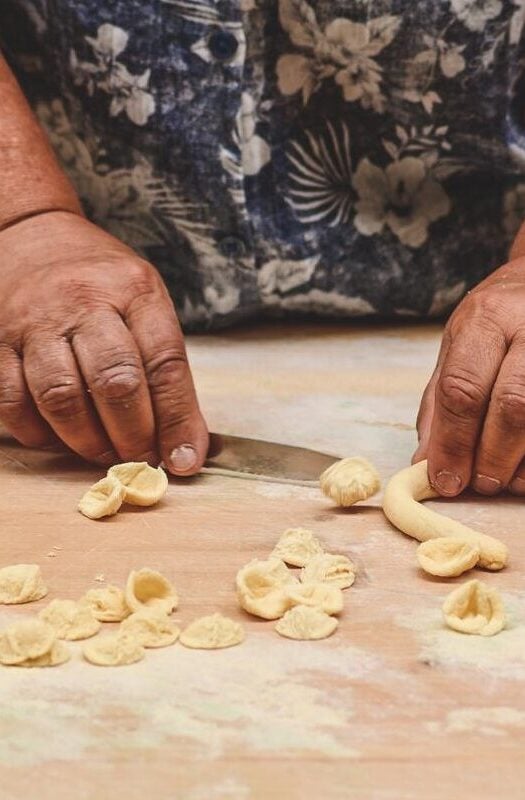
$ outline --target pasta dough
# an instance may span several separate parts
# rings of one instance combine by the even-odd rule
[[[123,590],[111,585],[104,588],[92,589],[87,592],[82,601],[88,604],[92,612],[96,619],[102,622],[119,622],[129,616],[132,610],[127,606]]]
[[[281,536],[271,555],[272,558],[278,558],[290,565],[298,567],[304,567],[312,557],[323,553],[323,548],[312,532],[306,529],[300,528],[293,528],[285,531]]]
[[[178,605],[178,597],[174,586],[161,574],[148,568],[144,568],[138,571],[132,571],[128,578],[125,593],[126,604],[133,611],[138,611],[145,607],[158,609],[169,615]]]
[[[315,608],[309,606],[299,605],[286,612],[284,616],[275,624],[275,630],[283,637],[299,640],[316,640],[328,637],[335,631],[338,625],[337,619]]]
[[[69,659],[69,652],[63,644],[56,641],[56,635],[53,627],[38,619],[34,618],[15,622],[0,634],[0,663],[9,666],[23,666],[28,667],[51,666],[63,663]]]
[[[43,655],[51,649],[56,639],[56,634],[52,627],[47,624],[36,619],[29,619],[15,622],[0,634],[0,663],[5,664],[15,664],[20,663],[26,659],[33,659]]]
[[[180,637],[180,643],[189,648],[212,649],[227,648],[241,643],[244,639],[244,631],[240,624],[218,613],[198,619],[191,623],[182,633]]]
[[[349,457],[341,460],[333,464],[320,475],[320,487],[325,495],[333,500],[338,506],[348,507],[359,501],[367,499],[378,491],[380,487],[380,478],[375,468],[365,459],[358,457]]]
[[[83,655],[86,660],[93,664],[101,666],[118,666],[131,664],[143,659],[145,654],[145,650],[134,637],[117,633],[117,634],[102,636],[96,638],[84,646]]]
[[[107,476],[96,483],[84,494],[79,503],[78,510],[85,516],[91,519],[98,519],[116,514],[120,508],[124,499],[126,488],[117,480],[113,477]]]
[[[342,591],[336,586],[325,583],[318,582],[316,583],[303,583],[286,587],[286,593],[289,600],[289,607],[300,605],[314,607],[330,615],[336,614],[342,611],[344,602]]]
[[[57,638],[69,640],[82,640],[95,635],[101,629],[101,622],[94,616],[91,606],[86,603],[78,603],[74,601],[56,599],[40,612],[39,618],[50,625],[54,630]]]
[[[155,609],[144,608],[133,614],[123,621],[120,627],[120,632],[131,637],[143,647],[148,648],[155,648],[168,646],[174,644],[180,635],[180,628],[173,623],[163,612]]]
[[[267,560],[252,560],[237,573],[236,579],[237,597],[242,608],[253,615],[267,619],[277,619],[289,608],[290,600],[284,588],[299,583],[281,559],[271,558]]]
[[[430,574],[442,577],[456,577],[476,566],[479,559],[480,551],[478,546],[454,537],[438,537],[419,544],[416,555],[421,568]]]
[[[124,502],[139,506],[151,506],[158,502],[165,494],[168,488],[168,479],[166,473],[161,467],[155,468],[149,466],[147,462],[129,462],[115,465],[108,470],[108,477],[116,479],[125,487]]]
[[[463,633],[491,636],[500,632],[505,626],[506,621],[503,603],[498,592],[478,580],[472,580],[460,586],[448,595],[443,604],[443,613],[446,624],[453,629]]]
[[[356,567],[350,559],[343,555],[324,553],[312,558],[303,569],[301,573],[301,580],[305,583],[315,583],[319,582],[328,583],[342,589],[348,588],[353,584],[355,579]]]
[[[48,590],[44,583],[39,566],[34,564],[19,564],[5,567],[0,570],[0,603],[7,604],[18,604],[36,601],[47,595]]]
[[[71,655],[66,645],[62,642],[57,640],[48,652],[37,658],[31,659],[27,659],[17,665],[17,666],[30,668],[33,667],[48,667],[60,665],[70,660]]]
[[[392,477],[385,490],[383,502],[383,510],[386,516],[398,529],[422,542],[440,537],[455,537],[479,549],[479,566],[492,570],[500,570],[506,565],[508,557],[507,547],[499,540],[473,530],[463,524],[424,507],[419,501],[439,497],[438,493],[431,487],[428,478],[426,461],[422,461],[401,471]]]

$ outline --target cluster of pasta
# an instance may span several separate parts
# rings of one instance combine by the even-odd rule
[[[223,648],[238,644],[245,638],[241,624],[219,614],[215,614],[195,620],[182,630],[169,617],[178,606],[178,595],[172,583],[159,572],[145,568],[130,573],[124,590],[112,585],[90,590],[78,601],[58,599],[52,601],[34,617],[14,622],[0,633],[0,663],[6,666],[37,667],[57,666],[68,661],[72,655],[64,641],[89,640],[81,650],[85,661],[101,666],[121,666],[143,660],[146,649],[170,646],[177,641],[189,648],[210,649]],[[0,603],[9,604],[27,603],[42,599],[48,592],[38,565],[19,564],[0,569]],[[103,623],[120,623],[116,631],[107,635],[97,636]]]
[[[417,560],[423,570],[432,575],[442,577],[456,577],[477,566],[490,571],[500,571],[507,564],[508,552],[506,545],[498,539],[479,532],[423,506],[421,501],[438,497],[429,481],[426,461],[422,461],[393,475],[385,490],[383,501],[383,510],[387,518],[399,529],[421,542],[417,550]],[[490,636],[500,632],[505,627],[506,619],[503,603],[497,591],[475,578],[458,587],[446,598],[442,608],[444,620],[449,627],[463,633]]]
[[[267,560],[253,560],[240,570],[236,577],[237,596],[241,607],[250,614],[269,620],[278,620],[275,630],[284,637],[301,640],[325,639],[336,630],[339,621],[334,617],[343,610],[343,589],[350,587],[355,579],[356,565],[346,556],[326,553],[318,540],[311,531],[301,528],[294,528],[284,532]],[[299,577],[286,565],[302,568]]]
[[[114,465],[110,468],[104,478],[97,482],[84,494],[79,503],[78,510],[85,516],[91,519],[99,519],[116,514],[124,503],[136,506],[149,507],[160,501],[167,491],[168,485],[168,479],[165,472],[161,467],[153,468],[146,462],[128,462]]]

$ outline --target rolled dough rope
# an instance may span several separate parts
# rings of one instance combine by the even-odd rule
[[[433,538],[449,536],[456,537],[479,547],[480,555],[478,565],[486,569],[495,571],[501,569],[506,565],[508,558],[508,550],[505,544],[496,538],[480,533],[454,520],[423,506],[419,501],[440,497],[430,484],[427,471],[427,461],[425,460],[403,470],[392,477],[385,489],[383,501],[383,511],[392,524],[405,533],[422,542]]]

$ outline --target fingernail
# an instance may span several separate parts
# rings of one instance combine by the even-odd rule
[[[494,494],[501,490],[502,486],[501,482],[497,479],[483,474],[476,474],[474,482],[474,488],[479,492],[485,494]]]
[[[459,493],[462,483],[461,477],[446,470],[442,470],[436,474],[436,476],[433,482],[434,487],[442,494],[447,495],[455,495]]]
[[[194,468],[197,462],[197,455],[194,447],[189,444],[183,444],[173,450],[170,456],[170,461],[173,469],[177,472],[185,473]]]
[[[525,494],[525,479],[516,476],[512,482],[509,487],[509,491],[514,494],[523,495]]]

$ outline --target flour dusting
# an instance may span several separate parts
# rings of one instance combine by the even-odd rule
[[[358,679],[381,667],[379,659],[356,647],[320,648],[317,643],[275,641],[270,649],[265,641],[255,637],[236,649],[212,652],[190,651],[178,646],[148,653],[144,662],[114,670],[94,667],[81,661],[78,645],[72,662],[60,668],[30,671],[7,668],[1,670],[0,693],[0,765],[33,765],[55,758],[73,760],[110,750],[131,756],[164,746],[174,746],[183,739],[194,755],[214,760],[240,748],[247,754],[314,752],[316,757],[353,758],[359,756],[352,728],[353,698],[347,679]]]
[[[525,728],[525,712],[514,708],[503,706],[499,707],[461,708],[450,711],[447,715],[445,722],[429,722],[426,727],[431,733],[474,733],[485,736],[506,736],[511,735],[518,729]]]
[[[419,660],[434,666],[466,666],[489,672],[492,677],[496,676],[512,679],[525,679],[525,593],[517,593],[512,595],[504,595],[504,601],[508,616],[507,627],[500,633],[491,637],[464,634],[448,629],[443,621],[440,608],[419,611],[415,610],[411,615],[396,616],[396,624],[417,632],[421,647],[419,655]]]

